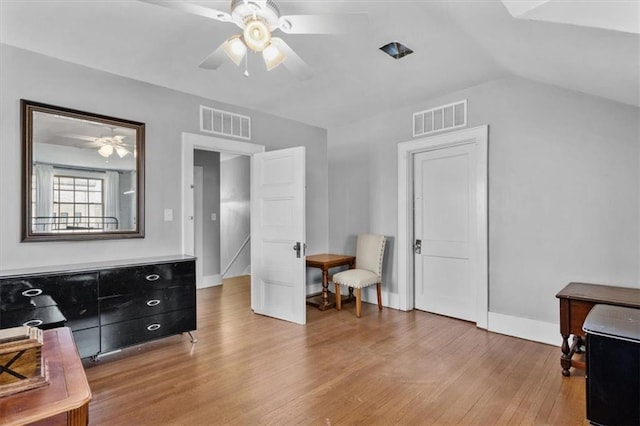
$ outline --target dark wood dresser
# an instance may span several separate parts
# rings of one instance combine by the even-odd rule
[[[574,354],[581,353],[581,349],[585,343],[583,324],[591,309],[597,304],[601,304],[634,308],[640,308],[640,288],[633,288],[573,282],[563,288],[556,296],[559,300],[560,306],[560,332],[562,337],[561,356],[560,360],[563,376],[570,376],[570,367],[585,368],[585,362],[574,358]],[[569,336],[573,336],[571,346],[569,342]]]
[[[81,358],[92,357],[125,347],[168,336],[196,330],[195,257],[178,255],[110,262],[71,265],[54,268],[38,268],[10,271],[0,271],[0,329],[28,324],[44,329],[66,326],[70,328]]]

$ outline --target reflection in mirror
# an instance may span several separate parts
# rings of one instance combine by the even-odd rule
[[[23,114],[23,146],[25,175],[23,182],[23,241],[143,237],[143,184],[144,124],[22,100]]]

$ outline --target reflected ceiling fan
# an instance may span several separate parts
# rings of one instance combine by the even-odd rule
[[[262,54],[267,70],[273,69],[281,64],[301,80],[309,79],[313,74],[309,65],[296,54],[283,39],[271,36],[274,31],[279,30],[287,34],[329,34],[346,32],[352,23],[352,18],[348,15],[281,15],[278,5],[274,0],[232,0],[229,13],[182,1],[168,0],[141,0],[141,1],[174,9],[219,21],[233,23],[241,29],[242,33],[231,36],[209,55],[204,60],[199,66],[206,69],[217,69],[228,57],[238,66],[247,55],[247,49]],[[248,76],[247,68],[244,75]]]
[[[83,146],[85,147],[92,148],[97,148],[99,154],[106,158],[110,157],[115,151],[121,159],[132,152],[128,147],[131,147],[123,141],[127,136],[125,135],[119,135],[115,134],[115,128],[110,128],[110,134],[97,137],[73,134],[66,134],[61,136],[68,138],[83,140],[89,142]]]

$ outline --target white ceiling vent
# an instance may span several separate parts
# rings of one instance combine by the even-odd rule
[[[250,117],[220,110],[207,107],[200,105],[200,130],[204,132],[250,140],[251,138],[251,121]]]
[[[413,137],[421,136],[433,133],[456,128],[465,127],[467,123],[467,99],[460,101],[423,111],[417,112],[413,114]]]

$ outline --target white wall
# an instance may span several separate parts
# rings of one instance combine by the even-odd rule
[[[356,233],[363,231],[383,233],[394,241],[397,230],[397,143],[412,140],[412,112],[468,98],[468,127],[489,124],[489,285],[490,311],[548,323],[558,323],[558,304],[555,294],[571,280],[638,287],[640,173],[640,122],[637,108],[521,79],[514,78],[490,82],[465,90],[329,131],[329,223],[331,251],[354,253]],[[396,248],[392,246],[385,263],[384,285],[387,302],[397,296]]]
[[[268,150],[304,145],[307,153],[307,241],[310,248],[326,252],[328,241],[327,192],[327,147],[325,130],[300,123],[186,94],[76,65],[0,44],[0,181],[0,269],[8,269],[94,261],[98,259],[111,260],[181,253],[180,161],[182,132],[199,133],[199,108],[200,104],[252,116],[252,142],[266,146]],[[21,168],[20,98],[106,115],[125,118],[146,123],[146,235],[144,239],[74,242],[20,243]],[[163,212],[166,208],[173,209],[173,222],[163,222]],[[217,75],[213,71],[210,78],[215,79]]]

